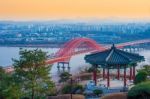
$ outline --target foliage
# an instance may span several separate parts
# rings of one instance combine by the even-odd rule
[[[103,93],[103,91],[99,89],[96,89],[92,92],[96,95],[104,94]]]
[[[134,83],[135,84],[137,84],[143,82],[147,80],[147,72],[143,71],[139,71],[135,78]]]
[[[49,72],[51,68],[51,66],[45,64],[46,57],[46,53],[41,51],[42,50],[35,49],[37,50],[25,50],[21,49],[19,55],[20,53],[20,59],[18,60],[13,60],[14,62],[13,67],[14,65],[15,71],[15,77],[18,81],[20,86],[21,86],[21,90],[24,94],[23,97],[30,97],[32,99],[41,99],[46,96],[46,95],[50,93],[55,89],[54,84],[50,79],[51,79]]]
[[[72,86],[70,85],[65,85],[62,90],[62,93],[65,94],[70,94],[71,92]]]
[[[148,65],[143,66],[139,71],[138,69],[138,72],[135,78],[134,84],[137,84],[145,81],[148,80],[147,77],[150,76],[150,66]]]
[[[83,86],[78,84],[76,84],[75,83],[74,88],[83,90]]]
[[[72,93],[75,94],[77,92],[78,94],[83,92],[83,86],[82,85],[74,84],[72,86],[71,85],[66,85],[63,87],[62,92],[63,94],[69,94]],[[79,92],[79,91],[81,91]],[[78,91],[78,92],[77,91]]]
[[[2,75],[6,73],[5,72],[2,66],[0,66],[0,73],[1,77],[0,75],[0,81],[2,79]]]
[[[147,73],[148,76],[150,76],[150,66],[148,65],[144,65],[143,68],[138,71],[139,72],[143,71]]]
[[[73,87],[73,93],[82,94],[84,90],[83,86],[78,84],[75,84]]]
[[[95,68],[93,66],[88,68],[87,69],[86,67],[85,72],[89,72],[89,73],[93,72]],[[97,72],[100,73],[100,69],[98,68],[97,67]]]
[[[64,72],[59,75],[60,78],[59,82],[65,82],[70,79],[71,75],[69,72]]]
[[[13,74],[10,74],[6,73],[2,67],[0,67],[0,99],[19,99],[19,98],[22,94],[20,90],[20,86],[18,84],[17,80],[15,79]]]
[[[150,99],[150,81],[146,81],[148,82],[143,82],[139,84],[138,84],[131,88],[131,89],[128,93],[128,99]]]

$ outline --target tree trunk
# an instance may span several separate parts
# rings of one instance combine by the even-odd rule
[[[32,88],[32,95],[31,99],[34,99],[34,88]]]

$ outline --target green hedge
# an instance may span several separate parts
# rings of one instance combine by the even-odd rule
[[[78,93],[82,94],[84,89],[82,85],[74,84],[76,85],[74,85],[70,86],[72,85],[67,85],[63,87],[62,92],[64,94],[70,94],[72,91],[73,94],[77,93],[80,94]]]
[[[148,82],[143,82],[139,84],[136,85],[132,88],[131,89],[128,93],[128,99],[150,99],[150,81],[146,81]]]

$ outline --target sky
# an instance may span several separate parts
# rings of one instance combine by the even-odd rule
[[[77,19],[96,18],[122,18],[141,19],[150,19],[150,0],[0,0],[0,20],[42,20],[61,19]]]

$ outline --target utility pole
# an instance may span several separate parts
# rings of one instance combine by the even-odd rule
[[[72,76],[71,78],[71,99],[72,99],[72,82],[73,84]]]

